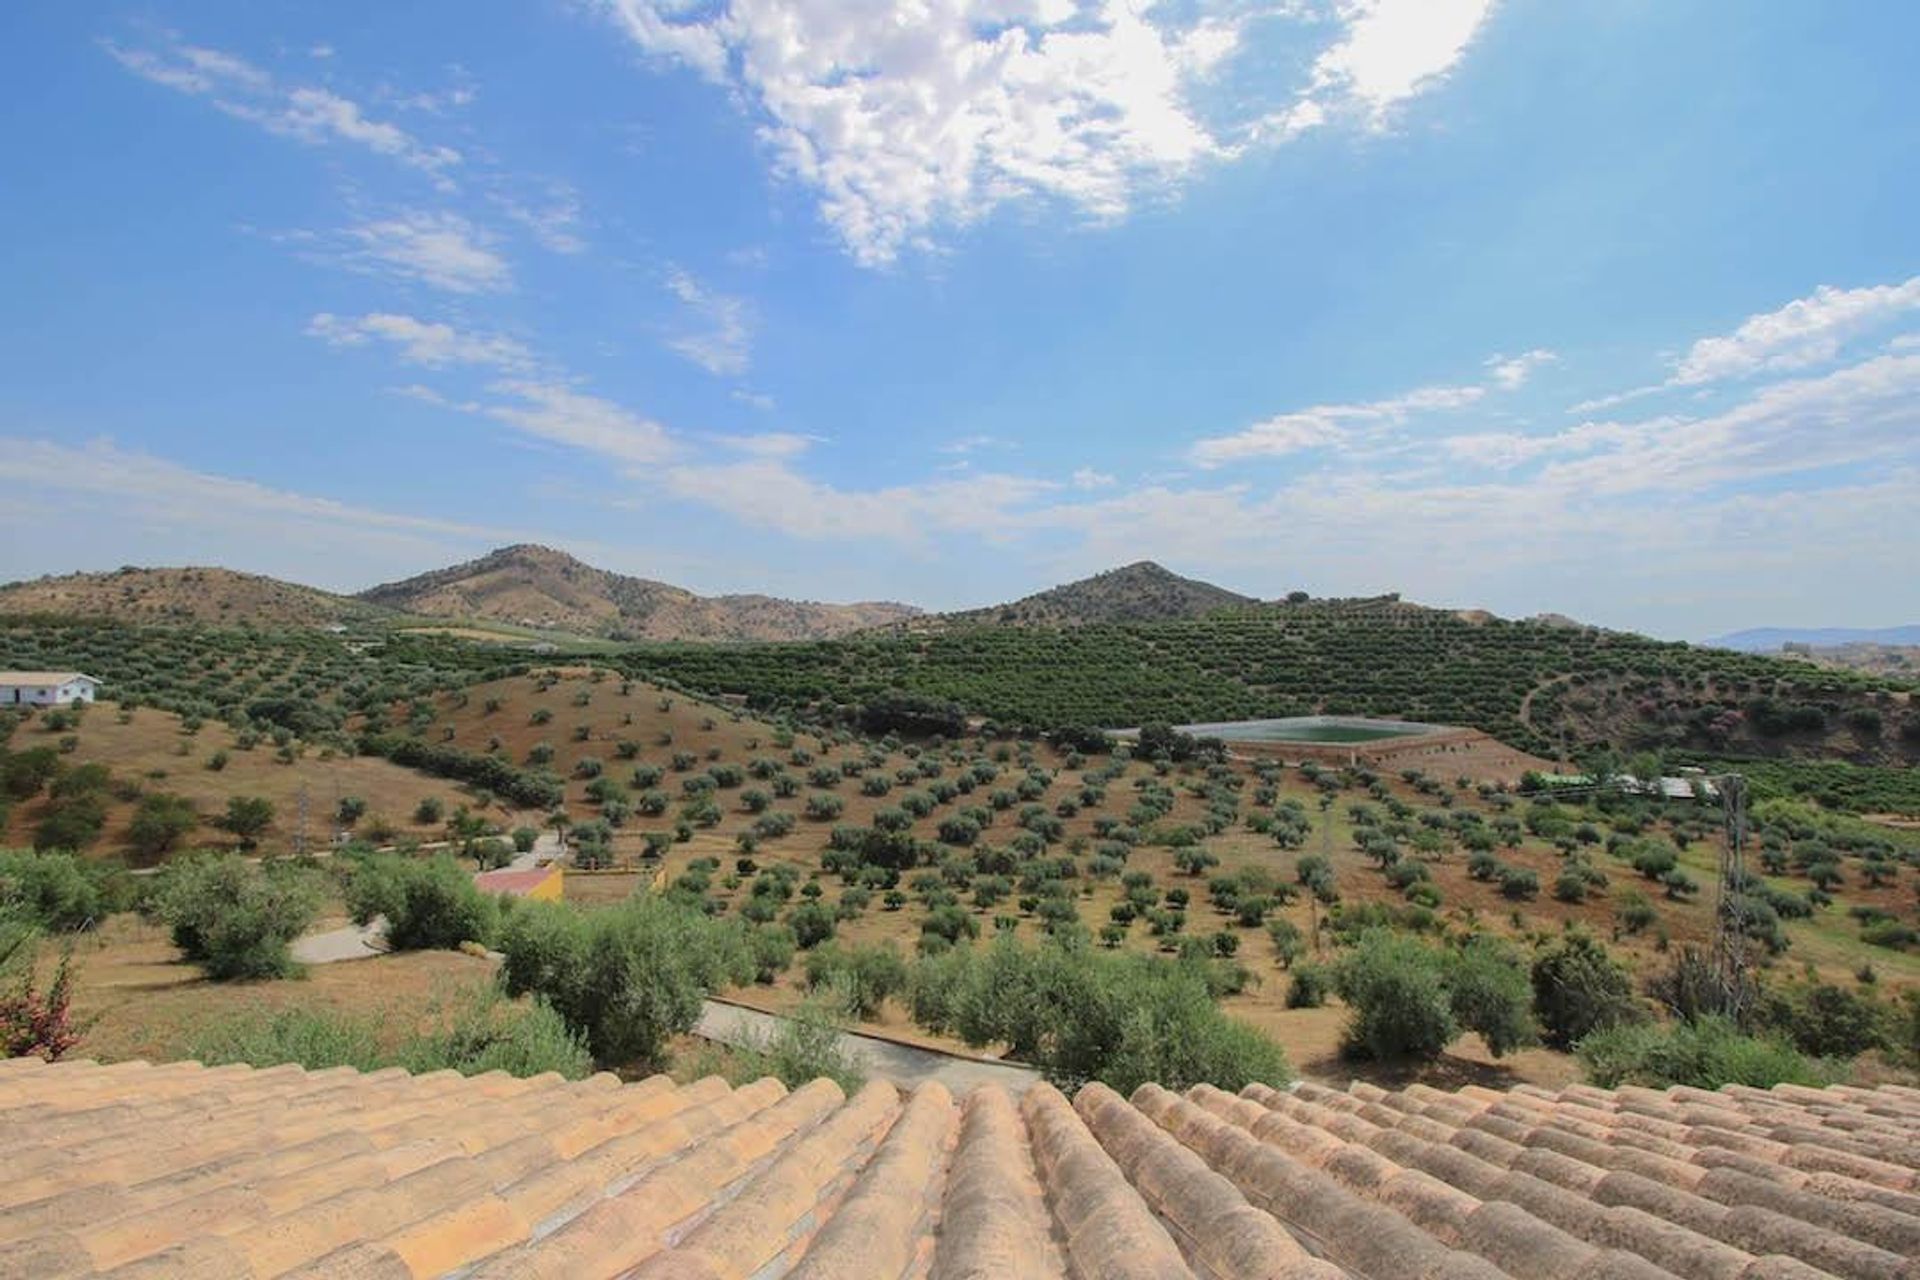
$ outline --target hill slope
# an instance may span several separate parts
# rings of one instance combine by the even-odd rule
[[[1718,637],[1708,642],[1714,646],[1746,652],[1772,652],[1789,643],[1826,647],[1856,644],[1872,644],[1892,646],[1920,646],[1920,624],[1881,628],[1809,628],[1769,627],[1748,629]]]
[[[366,602],[274,578],[211,567],[127,567],[115,571],[52,576],[0,586],[0,615],[55,614],[108,618],[125,622],[173,625],[193,623],[218,626],[303,627],[379,617],[384,611]]]
[[[1465,621],[1454,614],[1384,598],[1373,601],[1323,601],[1236,610],[1201,619],[1088,625],[1072,628],[981,626],[762,649],[637,649],[625,657],[631,671],[713,693],[744,694],[758,706],[796,706],[827,715],[897,692],[938,699],[1004,723],[1051,727],[1204,722],[1320,713],[1382,715],[1478,728],[1519,749],[1550,757],[1569,747],[1608,742],[1625,749],[1665,748],[1736,754],[1843,758],[1862,763],[1908,763],[1920,758],[1920,716],[1911,705],[1911,685],[1796,662],[1536,621]]]
[[[536,545],[516,545],[496,550],[481,558],[366,590],[357,598],[369,604],[413,614],[454,619],[480,619],[622,639],[712,641],[780,641],[829,638],[913,615],[912,607],[892,603],[826,604],[792,601],[760,595],[701,596],[677,586],[598,569],[560,551]]]
[[[1011,603],[911,620],[906,628],[914,631],[987,625],[1061,627],[1108,623],[1167,621],[1200,617],[1219,610],[1257,605],[1259,601],[1203,581],[1180,576],[1151,561],[1141,561],[1027,596]]]

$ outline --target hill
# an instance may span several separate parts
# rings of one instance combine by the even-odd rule
[[[1920,759],[1920,723],[1909,682],[1548,621],[1464,620],[1454,614],[1386,598],[1263,606],[1179,621],[1096,624],[1066,629],[995,626],[954,627],[927,634],[864,636],[807,645],[726,650],[636,648],[624,660],[631,671],[713,693],[743,694],[759,707],[792,707],[826,718],[897,692],[944,701],[1003,723],[1047,727],[1209,722],[1311,714],[1381,715],[1478,728],[1521,750],[1550,757],[1591,745],[1897,763]]]
[[[1789,644],[1829,647],[1858,644],[1894,646],[1920,646],[1920,624],[1880,628],[1803,628],[1771,627],[1747,629],[1718,637],[1708,642],[1713,646],[1747,652],[1774,652]]]
[[[565,553],[542,546],[525,544],[500,548],[478,559],[369,589],[357,597],[367,604],[410,614],[449,619],[477,619],[626,640],[718,641],[784,641],[828,638],[894,621],[918,612],[908,606],[889,603],[827,604],[791,601],[762,595],[700,596],[681,587],[595,568]]]
[[[1220,610],[1255,605],[1260,601],[1200,580],[1183,577],[1152,561],[1141,561],[1027,596],[1006,604],[912,619],[902,629],[916,631],[988,625],[1068,627],[1105,623],[1144,622],[1197,618]]]
[[[278,579],[213,567],[124,567],[115,571],[50,576],[0,586],[0,615],[52,614],[108,618],[124,622],[170,625],[253,626],[267,628],[306,627],[373,619],[385,611],[366,602]]]

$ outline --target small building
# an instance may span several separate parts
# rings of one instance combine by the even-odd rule
[[[564,897],[564,871],[558,863],[550,863],[544,866],[526,870],[502,869],[480,873],[474,877],[475,886],[486,894],[505,894],[516,897],[547,901],[561,901]]]
[[[94,677],[76,671],[0,671],[0,706],[25,706],[48,707],[95,701],[100,682]]]

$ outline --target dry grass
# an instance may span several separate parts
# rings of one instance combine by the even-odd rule
[[[453,951],[414,952],[309,968],[304,978],[244,983],[210,983],[196,968],[180,960],[162,928],[122,914],[76,943],[75,1014],[90,1025],[76,1055],[109,1060],[136,1058],[164,1060],[182,1057],[198,1034],[222,1020],[247,1011],[305,1007],[362,1014],[383,1014],[396,1039],[426,1026],[433,1005],[492,979],[493,963]]]
[[[331,755],[310,748],[289,764],[279,762],[270,741],[242,751],[231,728],[210,721],[193,734],[186,734],[177,715],[149,708],[134,709],[125,719],[111,706],[97,706],[84,713],[74,752],[62,758],[70,765],[97,763],[109,766],[117,782],[134,783],[147,792],[170,792],[188,797],[207,819],[224,811],[229,797],[262,796],[275,805],[275,822],[261,842],[268,848],[289,847],[297,831],[300,792],[306,790],[309,808],[309,838],[318,846],[329,840],[335,806],[341,797],[358,796],[369,804],[363,827],[378,819],[428,839],[439,835],[439,830],[414,823],[414,808],[427,796],[438,798],[448,811],[467,799],[455,786],[377,758]],[[105,831],[94,849],[104,853],[121,853],[137,801],[112,799]],[[29,844],[45,801],[16,806],[5,834],[9,845]],[[35,725],[18,731],[10,745],[15,749],[53,744],[67,734],[46,734]],[[210,848],[233,842],[212,826],[203,826],[186,843]],[[207,763],[221,750],[228,754],[225,767],[215,772]]]

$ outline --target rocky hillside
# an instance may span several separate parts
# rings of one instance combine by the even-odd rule
[[[594,568],[560,551],[535,544],[501,548],[478,559],[373,588],[357,597],[367,604],[412,614],[451,619],[476,619],[629,640],[780,641],[829,638],[903,619],[918,612],[908,606],[888,603],[828,604],[792,601],[760,595],[701,596],[680,587]]]
[[[1198,618],[1222,609],[1257,605],[1259,601],[1212,584],[1180,576],[1154,562],[1141,561],[1031,595],[1007,604],[931,616],[906,624],[913,630],[995,625],[1065,627],[1107,623],[1151,622]]]
[[[385,612],[366,602],[278,579],[211,567],[147,568],[126,567],[115,571],[52,576],[0,586],[0,615],[56,614],[105,618],[140,624],[233,626],[248,625],[270,628],[317,626],[374,618]]]

